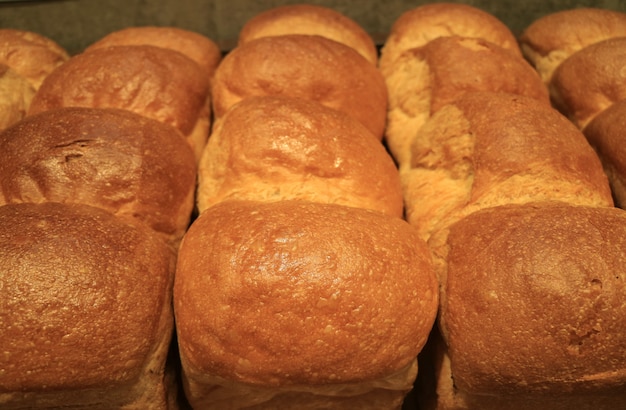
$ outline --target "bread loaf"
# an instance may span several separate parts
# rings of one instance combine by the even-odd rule
[[[295,34],[319,35],[344,44],[351,47],[373,64],[377,66],[378,58],[378,51],[372,38],[357,22],[332,8],[310,4],[291,4],[271,8],[256,15],[246,22],[239,33],[238,44],[240,45],[260,37]]]
[[[171,250],[150,230],[142,226],[130,226],[106,211],[84,205],[47,202],[42,204],[13,204],[0,206],[0,287],[2,291],[0,302],[0,343],[2,347],[2,370],[0,374],[0,407],[7,409],[87,408],[92,409],[169,409],[174,402],[172,376],[166,369],[166,359],[173,330],[171,298],[175,259]]]
[[[587,46],[610,38],[626,36],[626,14],[620,11],[593,7],[577,7],[549,13],[535,20],[523,30],[519,38],[519,43],[523,54],[533,65],[540,74],[545,84],[549,84],[554,71],[563,61],[576,52]]]
[[[442,2],[419,5],[403,13],[393,24],[381,50],[379,65],[383,69],[401,55],[404,51],[423,46],[430,41],[439,37],[454,36],[483,39],[511,51],[515,55],[522,56],[515,36],[505,24],[493,15],[477,7],[467,4]]]
[[[492,206],[533,201],[552,200],[591,206],[613,206],[612,199],[607,177],[597,156],[580,131],[554,109],[531,98],[504,93],[484,92],[470,92],[439,110],[420,130],[413,142],[411,168],[401,173],[405,199],[407,219],[419,229],[423,238],[429,238],[433,233],[479,209]]]
[[[626,98],[626,83],[623,78],[626,70],[626,36],[601,41],[590,45],[573,54],[559,65],[555,70],[550,83],[550,92],[554,106],[575,123],[579,128],[583,128],[598,114],[616,102]]]
[[[626,208],[626,145],[624,140],[626,131],[626,98],[611,105],[596,116],[584,129],[584,133],[590,143],[595,149],[602,162],[605,172],[609,179],[616,205],[622,208]]]
[[[147,26],[135,26],[121,29],[109,33],[88,46],[84,51],[90,51],[101,48],[124,45],[151,45],[177,51],[185,55],[200,65],[206,78],[212,77],[222,57],[222,52],[217,44],[209,38],[196,32],[177,27]]]
[[[0,29],[0,64],[6,65],[29,82],[35,90],[39,88],[44,79],[55,69],[69,59],[67,51],[52,39],[32,31],[6,28]]]
[[[212,90],[213,108],[217,121],[237,102],[252,96],[273,95],[295,97],[308,99],[349,114],[362,123],[377,137],[381,139],[385,128],[387,104],[387,89],[383,78],[377,68],[352,48],[336,41],[316,35],[293,34],[259,38],[240,45],[225,56],[215,74]]]
[[[51,110],[30,116],[0,134],[0,150],[5,158],[0,163],[0,203],[43,202],[81,203],[104,209],[120,217],[144,223],[159,233],[170,243],[176,246],[187,229],[194,205],[196,167],[194,155],[181,134],[173,127],[122,109],[70,107]]]
[[[388,87],[389,101],[387,127],[385,134],[385,140],[390,150],[400,167],[406,166],[410,161],[411,142],[425,121],[443,106],[453,101],[468,91],[499,91],[528,96],[536,99],[538,104],[549,104],[548,91],[535,70],[522,58],[501,47],[482,39],[450,35],[431,40],[423,46],[407,50],[380,69]]]
[[[0,132],[5,129],[24,118],[28,110],[35,91],[31,83],[21,76],[8,66],[0,64]]]
[[[262,201],[273,201],[289,199],[303,199],[327,203],[334,203],[371,209],[398,217],[403,217],[403,202],[399,174],[392,159],[378,139],[358,121],[347,114],[324,106],[314,101],[296,98],[276,96],[247,97],[227,112],[212,133],[199,165],[197,201],[200,212],[219,202],[229,199],[252,199]]]
[[[626,231],[626,214],[623,210],[609,207],[587,207],[546,202],[490,208],[472,214],[452,226],[447,243],[449,249],[441,297],[440,326],[447,349],[453,386],[446,394],[451,405],[436,408],[479,409],[616,409],[626,406],[626,363],[623,351],[626,320],[624,258]],[[449,376],[446,385],[452,386]]]
[[[175,127],[186,137],[195,154],[199,157],[208,137],[210,105],[209,81],[205,72],[192,60],[179,52],[159,47],[145,45],[108,47],[85,52],[74,56],[50,75],[46,79],[32,101],[29,114],[34,114],[60,107],[115,108],[125,109]]]
[[[416,371],[416,356],[423,346],[434,321],[437,308],[437,284],[427,246],[404,220],[353,207],[293,200],[264,203],[232,200],[222,202],[204,211],[191,226],[180,248],[174,291],[174,303],[185,392],[193,408],[316,408],[327,407],[353,409],[355,404],[364,409],[399,408],[406,393],[411,389]]]

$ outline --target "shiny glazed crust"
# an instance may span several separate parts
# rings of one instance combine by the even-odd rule
[[[229,199],[252,199],[262,201],[274,201],[288,199],[305,199],[319,202],[340,204],[376,210],[397,217],[403,217],[403,200],[398,170],[382,144],[360,123],[345,113],[326,107],[316,102],[297,98],[273,96],[249,97],[235,105],[218,123],[212,134],[199,166],[197,201],[200,212],[217,203]]]

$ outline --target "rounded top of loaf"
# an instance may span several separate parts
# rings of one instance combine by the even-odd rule
[[[626,261],[626,212],[620,209],[609,207],[585,207],[543,202],[531,204],[489,208],[470,215],[451,227],[448,239],[447,279],[442,288],[441,327],[447,343],[455,385],[469,393],[496,395],[510,394],[547,395],[598,392],[608,389],[623,392],[625,361],[623,347],[626,342],[626,305],[623,297],[626,287],[624,268]]]
[[[0,63],[9,66],[20,75],[28,80],[35,89],[38,89],[45,78],[57,67],[70,58],[66,50],[53,40],[40,34],[25,30],[4,28],[0,30]]]
[[[510,51],[514,54],[521,56],[516,37],[504,23],[492,14],[473,6],[465,4],[444,2],[421,5],[405,12],[393,23],[389,33],[381,50],[380,63],[381,68],[392,62],[404,51],[421,46],[438,37],[454,35],[463,37],[484,39]]]
[[[169,49],[180,52],[193,60],[201,66],[205,75],[210,78],[213,74],[222,57],[222,52],[216,43],[208,37],[196,32],[176,27],[146,26],[136,26],[122,29],[109,33],[87,47],[84,51],[90,51],[105,47],[125,45],[150,45]]]
[[[548,83],[554,71],[562,61],[575,52],[587,46],[609,38],[626,36],[626,13],[615,10],[589,7],[581,7],[557,11],[543,16],[532,22],[522,33],[519,38],[520,47],[524,55],[536,68],[546,83]]]
[[[425,343],[436,316],[438,295],[429,250],[407,223],[401,219],[358,208],[296,200],[267,203],[234,200],[220,203],[203,212],[191,226],[180,248],[174,293],[178,338],[187,378],[201,378],[205,375],[266,387],[353,383],[375,379],[395,373],[412,362]]]
[[[177,51],[147,45],[113,46],[94,50],[76,55],[69,60],[47,77],[32,101],[29,114],[33,114],[59,107],[118,108],[125,109],[165,123],[175,127],[186,136],[193,130],[199,117],[206,109],[209,90],[209,80],[197,63]]]
[[[272,201],[287,199],[301,199],[354,206],[377,210],[387,214],[403,217],[403,205],[399,174],[394,162],[379,140],[357,120],[344,113],[309,100],[280,96],[261,96],[246,99],[232,107],[215,127],[199,164],[198,208],[200,212],[220,201],[233,198]]]
[[[320,35],[347,45],[353,48],[367,60],[376,65],[378,60],[378,51],[372,38],[357,22],[343,14],[331,8],[312,4],[295,4],[279,6],[269,9],[256,15],[246,22],[240,31],[238,41],[239,45],[260,37],[290,34],[297,34]]]
[[[0,134],[0,149],[6,157],[0,164],[0,189],[6,203],[33,202],[39,203],[48,201],[82,203],[102,208],[119,216],[141,221],[169,238],[180,240],[187,227],[192,211],[196,177],[196,165],[193,152],[180,133],[175,128],[125,110],[97,108],[67,107],[48,111],[29,116]]]
[[[0,312],[3,344],[3,370],[0,374],[0,384],[3,392],[40,392],[53,390],[87,390],[107,386],[112,389],[126,388],[138,383],[164,333],[171,331],[171,316],[163,316],[168,307],[174,268],[174,255],[161,239],[145,227],[129,225],[106,211],[84,205],[47,202],[42,204],[13,204],[0,206],[0,285],[3,294]]]
[[[379,70],[351,47],[327,38],[315,35],[294,34],[259,38],[240,45],[225,56],[216,72],[212,87],[213,111],[218,121],[230,107],[245,98],[263,95],[281,95],[309,99],[351,115],[363,124],[376,136],[381,139],[385,128],[387,109],[387,89],[383,78]]]
[[[626,81],[624,81],[626,74],[626,36],[612,38],[589,45],[574,53],[565,60],[555,69],[549,86],[551,96],[554,106],[558,109],[582,130],[595,116],[609,107],[614,103],[626,98]]]

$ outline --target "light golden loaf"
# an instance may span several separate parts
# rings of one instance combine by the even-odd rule
[[[29,82],[36,91],[39,88],[44,79],[55,69],[69,59],[69,55],[66,50],[53,40],[38,33],[26,30],[13,29],[9,28],[0,28],[0,63],[9,67]]]
[[[200,212],[222,201],[230,199],[246,199],[262,201],[274,201],[288,199],[304,199],[318,202],[339,204],[376,210],[397,217],[403,217],[403,200],[399,174],[394,162],[381,143],[368,129],[349,115],[309,100],[277,96],[249,97],[233,106],[214,129],[199,164],[197,202]]]
[[[589,142],[595,149],[602,162],[605,172],[608,177],[615,201],[616,205],[621,208],[626,208],[626,99],[615,103],[596,116],[584,129],[583,132]]]
[[[519,43],[523,54],[532,64],[540,74],[545,84],[549,84],[554,70],[569,56],[587,46],[610,38],[626,36],[626,13],[616,10],[588,7],[576,7],[547,14],[537,19],[524,29],[519,38]]]
[[[290,4],[271,8],[256,15],[246,22],[239,33],[238,41],[239,45],[261,37],[291,34],[298,34],[319,35],[347,45],[353,48],[374,65],[378,63],[378,51],[372,37],[356,21],[337,11],[328,7],[310,4]]]
[[[539,104],[550,104],[547,87],[543,84],[536,71],[522,58],[501,47],[482,39],[450,35],[433,39],[423,46],[405,51],[392,62],[381,69],[387,85],[389,97],[387,124],[385,140],[390,151],[401,167],[407,165],[410,161],[411,142],[420,128],[431,115],[447,104],[469,91],[499,91],[528,96],[536,99]]]
[[[598,114],[616,102],[626,98],[626,82],[624,78],[626,71],[626,36],[613,38],[592,44],[573,54],[559,65],[555,70],[549,85],[550,92],[553,104],[577,126],[582,129]]]
[[[549,200],[600,207],[613,205],[609,184],[598,157],[581,132],[568,120],[554,109],[529,97],[484,91],[467,93],[455,101],[440,109],[420,130],[413,141],[411,167],[401,172],[405,200],[407,219],[418,228],[423,238],[428,239],[437,231],[443,230],[452,223],[482,208],[513,203]]]
[[[444,2],[437,2],[420,5],[403,13],[393,24],[383,45],[378,65],[383,69],[401,55],[404,51],[420,47],[437,38],[447,36],[457,36],[471,38],[479,38],[490,42],[510,51],[515,55],[522,56],[518,45],[517,38],[503,22],[493,15],[481,9],[468,4]]]
[[[82,53],[74,56],[51,74],[46,79],[32,100],[29,115],[61,107],[112,108],[124,109],[164,123],[176,128],[184,135],[195,154],[199,157],[208,137],[210,120],[210,96],[209,81],[206,74],[194,61],[179,52],[159,47],[144,45],[134,46],[113,46]]]
[[[125,45],[151,45],[177,51],[185,55],[200,65],[206,77],[211,79],[222,57],[222,52],[217,44],[211,39],[199,33],[177,27],[149,26],[136,26],[121,29],[109,33],[88,46],[84,51],[89,51],[105,47]]]
[[[455,406],[439,406],[435,408],[474,409],[592,409],[605,410],[623,408],[626,404],[626,357],[623,353],[626,342],[625,266],[626,212],[618,208],[575,206],[559,203],[542,202],[485,209],[468,216],[451,227],[447,242],[449,249],[441,296],[440,327],[447,351],[453,387],[448,394]]]
[[[2,349],[0,380],[0,407],[7,410],[22,409],[81,408],[106,410],[115,409],[171,409],[175,392],[172,375],[166,368],[166,359],[173,333],[173,319],[171,296],[175,264],[173,252],[150,230],[142,226],[132,226],[103,210],[79,204],[49,203],[39,204],[13,204],[0,206],[0,286],[2,293],[0,304],[0,342]]]
[[[81,203],[104,209],[120,217],[141,222],[158,232],[164,239],[174,245],[180,241],[188,226],[193,210],[196,179],[196,165],[193,153],[181,134],[173,127],[122,109],[70,107],[56,109],[29,116],[0,134],[0,150],[5,158],[0,163],[0,203],[43,202]]]
[[[5,129],[24,118],[27,112],[35,92],[32,84],[8,66],[0,64],[0,132]]]
[[[295,34],[260,38],[240,45],[226,55],[217,69],[212,86],[213,110],[217,122],[227,110],[239,101],[252,96],[273,95],[294,97],[308,99],[349,114],[366,126],[375,136],[381,139],[385,128],[387,104],[387,89],[380,71],[352,48],[341,43],[320,36]]]
[[[319,408],[323,406],[350,409],[357,403],[365,409],[398,409],[416,376],[416,356],[423,346],[435,319],[438,289],[428,248],[406,221],[377,212],[358,208],[299,200],[289,200],[266,203],[232,200],[219,203],[201,213],[191,226],[183,241],[179,252],[174,289],[174,305],[184,390],[193,408]]]

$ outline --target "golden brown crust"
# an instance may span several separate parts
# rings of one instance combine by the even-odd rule
[[[0,285],[3,291],[0,319],[3,324],[3,365],[0,374],[0,393],[3,408],[48,408],[75,407],[104,409],[109,408],[165,408],[164,374],[165,360],[173,329],[173,319],[170,294],[173,280],[174,255],[148,228],[129,225],[105,211],[87,206],[55,203],[5,205],[0,207]]]
[[[61,107],[113,108],[125,109],[175,127],[185,136],[196,153],[200,152],[208,136],[209,106],[209,82],[207,76],[197,64],[179,52],[158,47],[143,45],[137,46],[115,46],[94,50],[74,56],[50,75],[44,82],[31,103],[29,115]],[[190,139],[199,123],[204,123],[204,141],[194,141]]]
[[[34,89],[38,89],[45,78],[57,67],[69,59],[67,51],[54,41],[40,34],[34,32],[23,30],[5,28],[0,30],[0,63],[10,67],[21,76],[28,80]]]
[[[623,386],[626,381],[626,360],[622,350],[625,340],[626,306],[623,301],[626,285],[623,268],[626,262],[623,250],[626,245],[626,212],[616,208],[580,207],[545,202],[486,209],[471,215],[451,227],[448,242],[447,279],[442,289],[441,326],[448,348],[455,386],[460,390],[473,394],[505,395],[607,395],[625,401]],[[484,329],[499,329],[495,333]]]
[[[484,207],[541,200],[558,200],[574,204],[597,206],[613,206],[607,177],[597,156],[580,131],[557,111],[528,97],[489,92],[471,92],[436,112],[414,139],[411,168],[401,172],[404,188],[407,217],[426,237],[468,214]]]
[[[209,78],[213,77],[214,72],[222,57],[222,52],[215,42],[202,34],[176,27],[137,26],[139,27],[129,27],[109,33],[87,47],[84,51],[89,51],[100,48],[113,46],[128,45],[150,45],[169,49],[180,52],[193,60],[201,66],[205,75]]]
[[[180,248],[174,293],[178,338],[184,373],[188,385],[215,384],[220,378],[225,386],[242,383],[259,388],[316,388],[323,390],[334,385],[358,384],[390,376],[410,365],[424,344],[434,320],[437,307],[437,284],[426,245],[405,221],[373,211],[336,205],[287,200],[269,203],[249,201],[226,201],[209,208],[192,224]]]
[[[553,105],[574,122],[581,130],[598,114],[616,102],[626,98],[626,83],[624,79],[626,71],[626,37],[618,37],[598,42],[590,45],[573,54],[559,65],[554,72],[549,86]]]
[[[505,24],[493,15],[476,7],[467,4],[442,2],[421,5],[403,13],[393,24],[382,48],[379,64],[381,68],[392,62],[406,50],[422,46],[435,38],[452,35],[471,38],[479,38],[493,43],[505,49],[509,50],[516,55],[521,56],[516,37]]]
[[[319,35],[334,40],[352,47],[375,66],[378,60],[378,53],[374,41],[364,29],[355,21],[334,9],[322,6],[309,4],[294,4],[280,6],[269,9],[256,15],[245,23],[239,34],[238,44],[240,45],[260,37],[290,34],[298,34]]]
[[[403,202],[399,174],[394,162],[378,139],[358,121],[344,113],[305,99],[276,96],[249,97],[232,107],[214,129],[199,165],[197,201],[199,212],[217,203],[229,199],[253,199],[261,201],[273,201],[287,199],[301,199],[373,209],[397,217],[403,217]]]
[[[385,125],[387,104],[387,88],[379,70],[353,49],[343,44],[318,36],[295,34],[260,38],[237,47],[224,57],[215,75],[212,90],[214,114],[219,120],[231,106],[247,97],[263,95],[281,95],[309,99],[351,115],[362,123],[376,136],[381,139]]]
[[[525,57],[534,65],[546,84],[548,84],[556,67],[569,56],[587,46],[610,38],[626,36],[626,13],[615,10],[587,7],[580,7],[554,12],[541,17],[531,23],[522,33],[519,38],[520,47]]]
[[[0,149],[5,158],[0,164],[0,190],[3,194],[5,203],[36,202],[63,202],[82,203],[102,208],[121,217],[139,220],[164,235],[174,243],[181,239],[188,225],[193,207],[196,176],[195,158],[179,132],[174,128],[131,112],[119,109],[69,107],[48,111],[26,118],[0,135]]]
[[[608,176],[615,199],[616,205],[622,208],[626,207],[626,100],[622,100],[615,103],[596,116],[585,128],[583,132],[600,157],[605,171]]]
[[[410,145],[418,130],[434,112],[469,91],[499,91],[528,96],[534,98],[541,103],[550,104],[547,87],[543,84],[536,71],[523,59],[494,44],[482,39],[461,37],[452,35],[434,39],[421,47],[405,51],[392,63],[381,69],[387,83],[389,98],[389,110],[385,138],[390,150],[401,167],[410,161]]]
[[[6,65],[0,64],[0,132],[19,121],[26,115],[32,99],[35,93],[35,90],[29,81],[28,81]]]

